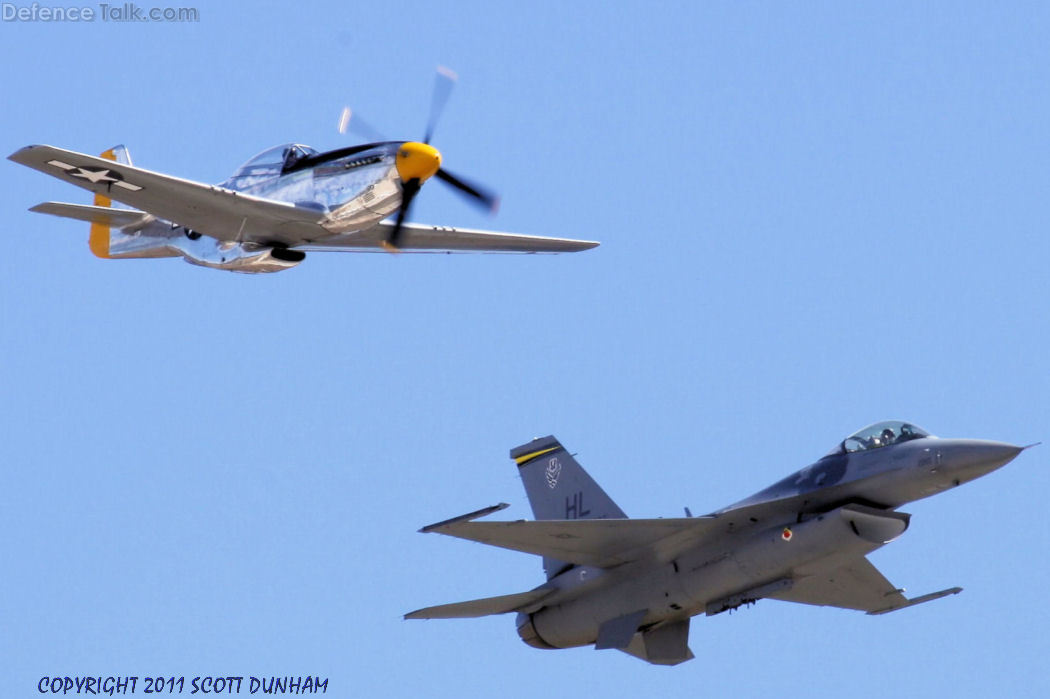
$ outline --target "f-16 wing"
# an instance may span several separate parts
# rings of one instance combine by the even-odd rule
[[[404,223],[398,241],[398,250],[405,252],[474,252],[541,253],[576,252],[599,246],[597,242],[571,239],[524,235],[449,227]],[[304,251],[339,251],[362,252],[383,250],[381,242],[389,240],[394,224],[386,220],[364,231],[330,237],[294,247]]]
[[[505,504],[425,527],[421,531],[434,532],[518,551],[540,555],[573,564],[609,567],[639,560],[668,562],[688,549],[747,528],[767,526],[782,521],[785,513],[791,511],[781,503],[760,503],[753,505],[698,517],[646,519],[590,519],[493,522],[478,522],[472,520],[503,508]]]
[[[636,560],[660,558],[666,545],[668,551],[679,549],[671,543],[685,537],[694,542],[705,536],[721,531],[721,523],[710,517],[655,519],[614,519],[483,522],[469,521],[469,515],[426,527],[422,531],[440,533],[491,545],[552,558],[570,563],[607,568]]]
[[[771,598],[819,606],[829,606],[864,611],[870,614],[882,614],[961,592],[961,588],[955,587],[909,599],[904,596],[902,590],[892,585],[869,560],[861,557],[829,572],[807,576],[794,580],[792,586],[767,595]]]
[[[305,239],[314,239],[331,233],[319,226],[324,214],[320,211],[237,192],[222,187],[194,182],[97,157],[44,145],[32,145],[10,154],[9,159],[95,193],[104,195],[157,217],[220,240],[292,245]]]

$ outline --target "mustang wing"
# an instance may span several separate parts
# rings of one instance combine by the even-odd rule
[[[598,242],[484,231],[460,228],[431,226],[405,223],[397,246],[404,252],[494,252],[517,253],[550,253],[582,251],[598,246]],[[302,251],[381,251],[381,241],[388,240],[393,224],[386,220],[367,230],[317,240],[309,244],[293,246]]]
[[[893,586],[869,560],[861,557],[831,571],[808,576],[795,580],[790,588],[767,595],[771,598],[820,606],[828,606],[865,611],[871,614],[882,614],[961,592],[961,588],[955,587],[910,599],[905,597],[902,590]]]
[[[314,239],[330,233],[318,225],[324,215],[320,212],[291,204],[236,192],[217,186],[203,184],[88,155],[44,145],[32,145],[10,154],[9,159],[95,193],[101,194],[158,217],[220,240],[292,245],[304,239]]]

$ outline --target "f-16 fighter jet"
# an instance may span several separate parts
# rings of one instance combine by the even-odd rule
[[[552,435],[512,449],[536,521],[473,521],[508,506],[504,503],[422,528],[422,532],[434,532],[542,556],[547,582],[526,592],[425,608],[406,614],[407,619],[465,618],[516,612],[518,635],[530,646],[547,649],[593,645],[599,649],[617,649],[654,664],[675,665],[694,657],[688,646],[689,618],[699,614],[714,615],[766,598],[882,614],[961,592],[958,586],[909,599],[867,560],[866,555],[901,536],[909,526],[910,515],[896,510],[904,504],[945,491],[998,469],[1027,448],[999,442],[967,439],[940,439],[902,420],[874,424],[846,438],[820,460],[744,500],[705,516],[662,519],[630,519]]]

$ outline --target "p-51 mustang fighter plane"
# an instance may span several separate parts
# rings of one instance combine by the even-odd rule
[[[95,193],[94,206],[54,202],[40,203],[29,210],[90,222],[89,248],[100,258],[133,258],[182,257],[191,264],[245,273],[274,272],[297,266],[310,251],[374,251],[383,249],[411,251],[520,252],[574,252],[597,246],[596,242],[418,225],[404,222],[404,213],[421,185],[433,175],[488,206],[494,204],[494,198],[442,169],[439,151],[421,142],[382,142],[322,152],[297,144],[278,146],[253,157],[220,185],[207,185],[132,166],[125,147],[118,146],[97,157],[44,145],[26,146],[8,158]],[[130,209],[111,208],[111,199],[136,208]],[[382,220],[398,212],[395,222]]]
[[[518,252],[575,252],[598,246],[596,242],[409,224],[406,219],[412,203],[424,183],[434,176],[488,211],[496,209],[498,198],[444,169],[440,152],[429,144],[437,117],[446,100],[455,74],[439,68],[430,118],[423,142],[383,141],[323,152],[296,143],[278,146],[257,154],[220,185],[207,185],[132,166],[126,147],[116,146],[97,157],[44,145],[26,146],[8,158],[95,193],[94,206],[49,202],[32,207],[32,211],[91,222],[89,246],[94,255],[104,258],[182,257],[192,264],[245,273],[276,272],[298,265],[310,251]],[[135,209],[111,208],[112,199]],[[340,129],[344,131],[350,112],[345,109]],[[383,221],[397,212],[394,221]]]
[[[691,616],[713,615],[766,598],[882,614],[961,592],[958,586],[908,599],[869,562],[865,555],[896,539],[909,527],[910,515],[896,511],[899,506],[949,489],[1003,467],[1025,448],[992,441],[936,438],[908,423],[887,420],[850,435],[822,459],[742,501],[703,517],[630,520],[552,435],[512,449],[536,521],[480,522],[473,520],[508,507],[504,503],[421,529],[542,556],[548,581],[530,591],[421,609],[405,615],[409,619],[463,618],[517,612],[517,631],[526,645],[546,649],[594,645],[597,649],[615,648],[654,664],[674,665],[694,657],[687,644]]]

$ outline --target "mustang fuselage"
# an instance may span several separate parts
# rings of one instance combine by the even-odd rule
[[[320,153],[302,145],[292,144],[271,148],[250,159],[219,187],[257,197],[283,202],[324,214],[320,226],[330,235],[350,234],[371,228],[397,210],[401,202],[401,181],[396,163],[401,141],[346,148]],[[111,235],[107,258],[183,256],[191,264],[225,270],[254,273],[280,271],[295,266],[305,258],[305,253],[291,248],[277,234],[269,241],[243,241],[216,239],[175,222],[150,217]],[[111,189],[113,198],[120,200],[120,191]]]

